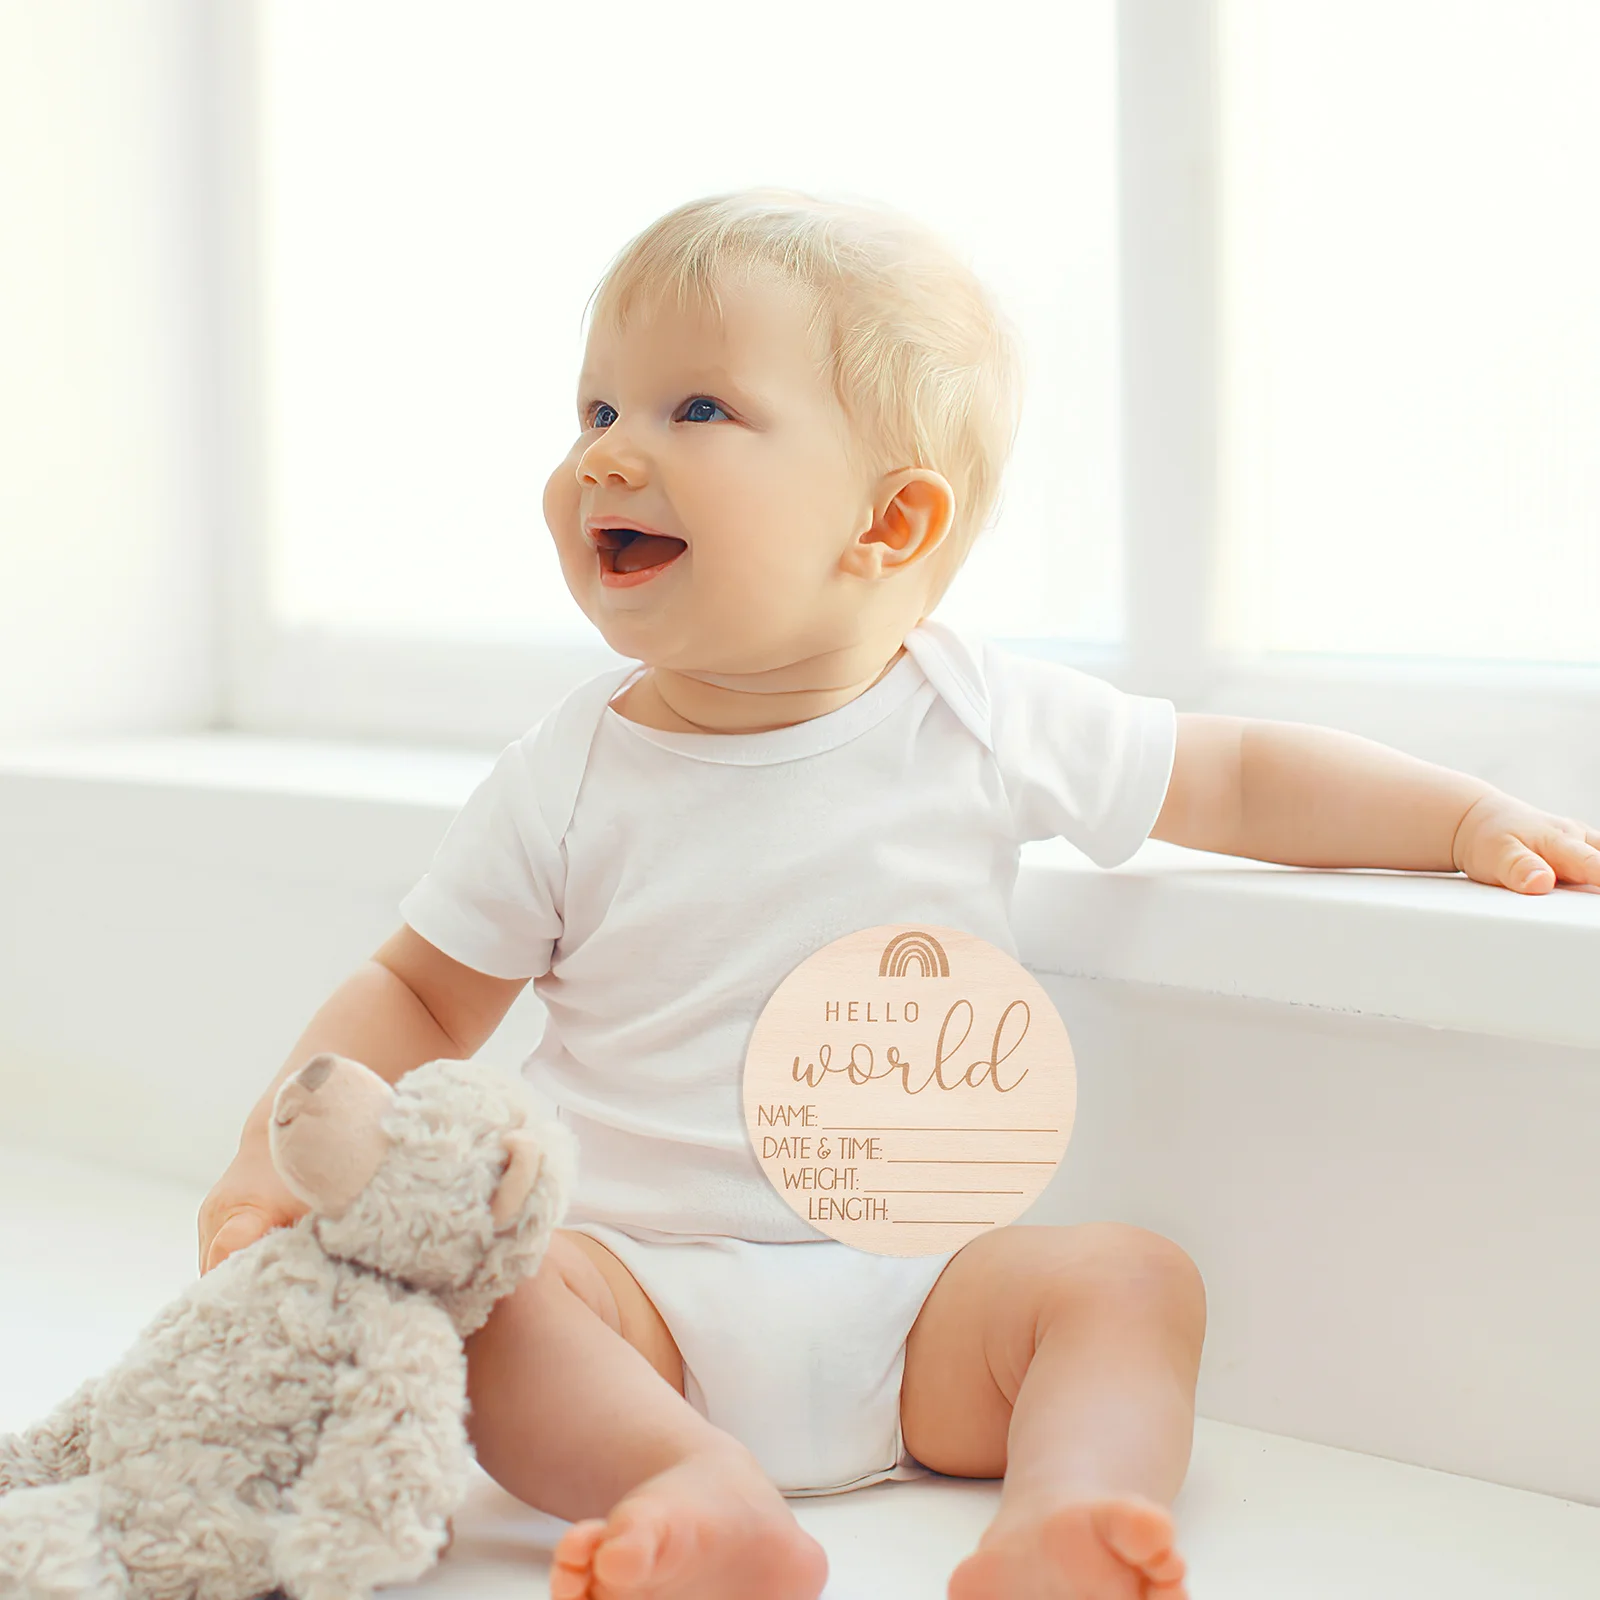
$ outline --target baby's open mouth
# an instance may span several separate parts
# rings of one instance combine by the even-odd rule
[[[603,569],[624,573],[635,572],[670,561],[686,548],[686,541],[670,536],[650,534],[630,529],[596,529],[595,534],[598,557]]]

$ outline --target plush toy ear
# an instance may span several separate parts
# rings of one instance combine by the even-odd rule
[[[502,1139],[508,1155],[507,1164],[493,1199],[491,1213],[496,1233],[505,1232],[514,1227],[541,1169],[542,1155],[537,1137],[528,1129],[514,1129],[504,1135]]]

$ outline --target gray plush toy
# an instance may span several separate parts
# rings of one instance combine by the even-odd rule
[[[269,1139],[274,1166],[311,1211],[292,1227],[274,1230],[200,1279],[152,1321],[126,1358],[29,1432],[0,1440],[0,1600],[116,1599],[249,1600],[281,1589],[293,1600],[357,1600],[377,1586],[416,1579],[433,1565],[469,1484],[465,1339],[543,1258],[576,1174],[577,1146],[569,1130],[539,1113],[527,1086],[505,1072],[461,1061],[432,1061],[390,1085],[358,1062],[323,1053],[283,1084],[275,1100]]]

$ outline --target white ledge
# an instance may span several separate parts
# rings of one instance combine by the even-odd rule
[[[1600,971],[1600,890],[1565,884],[1542,896],[1526,896],[1450,874],[1363,869],[1314,870],[1188,851],[1151,839],[1127,864],[1102,872],[1060,840],[1027,847],[1013,921],[1020,948],[1033,970],[1284,1003],[1445,1028],[1600,1049],[1600,1014],[1594,1004],[1595,974]]]
[[[1104,872],[1063,841],[1042,841],[1025,848],[1014,922],[1023,960],[1037,972],[1180,989],[1600,1049],[1600,1009],[1593,1004],[1595,972],[1600,972],[1600,891],[1564,885],[1543,896],[1524,896],[1448,874],[1302,869],[1210,855],[1149,841],[1128,864]],[[301,870],[392,879],[396,838],[435,837],[491,764],[496,752],[217,734],[0,744],[0,815],[38,833],[91,826],[103,849],[119,841],[235,861],[249,849],[296,857]],[[289,801],[295,822],[273,831],[273,799]],[[247,831],[229,814],[230,804],[251,820]]]

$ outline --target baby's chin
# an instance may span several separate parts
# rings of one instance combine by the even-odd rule
[[[719,687],[781,691],[812,687],[824,659],[830,672],[836,670],[838,657],[860,655],[866,642],[864,624],[832,618],[832,627],[797,625],[794,615],[775,615],[753,595],[747,601],[722,593],[708,617],[704,595],[697,606],[661,605],[653,595],[630,601],[630,591],[603,588],[596,577],[590,587],[567,585],[584,614],[611,651],[650,667]],[[718,625],[717,618],[734,618],[744,626]]]
[[[677,666],[679,658],[685,654],[681,641],[676,640],[669,620],[654,614],[650,604],[613,606],[611,594],[600,594],[597,584],[593,596],[574,596],[602,640],[615,653],[652,667]]]

